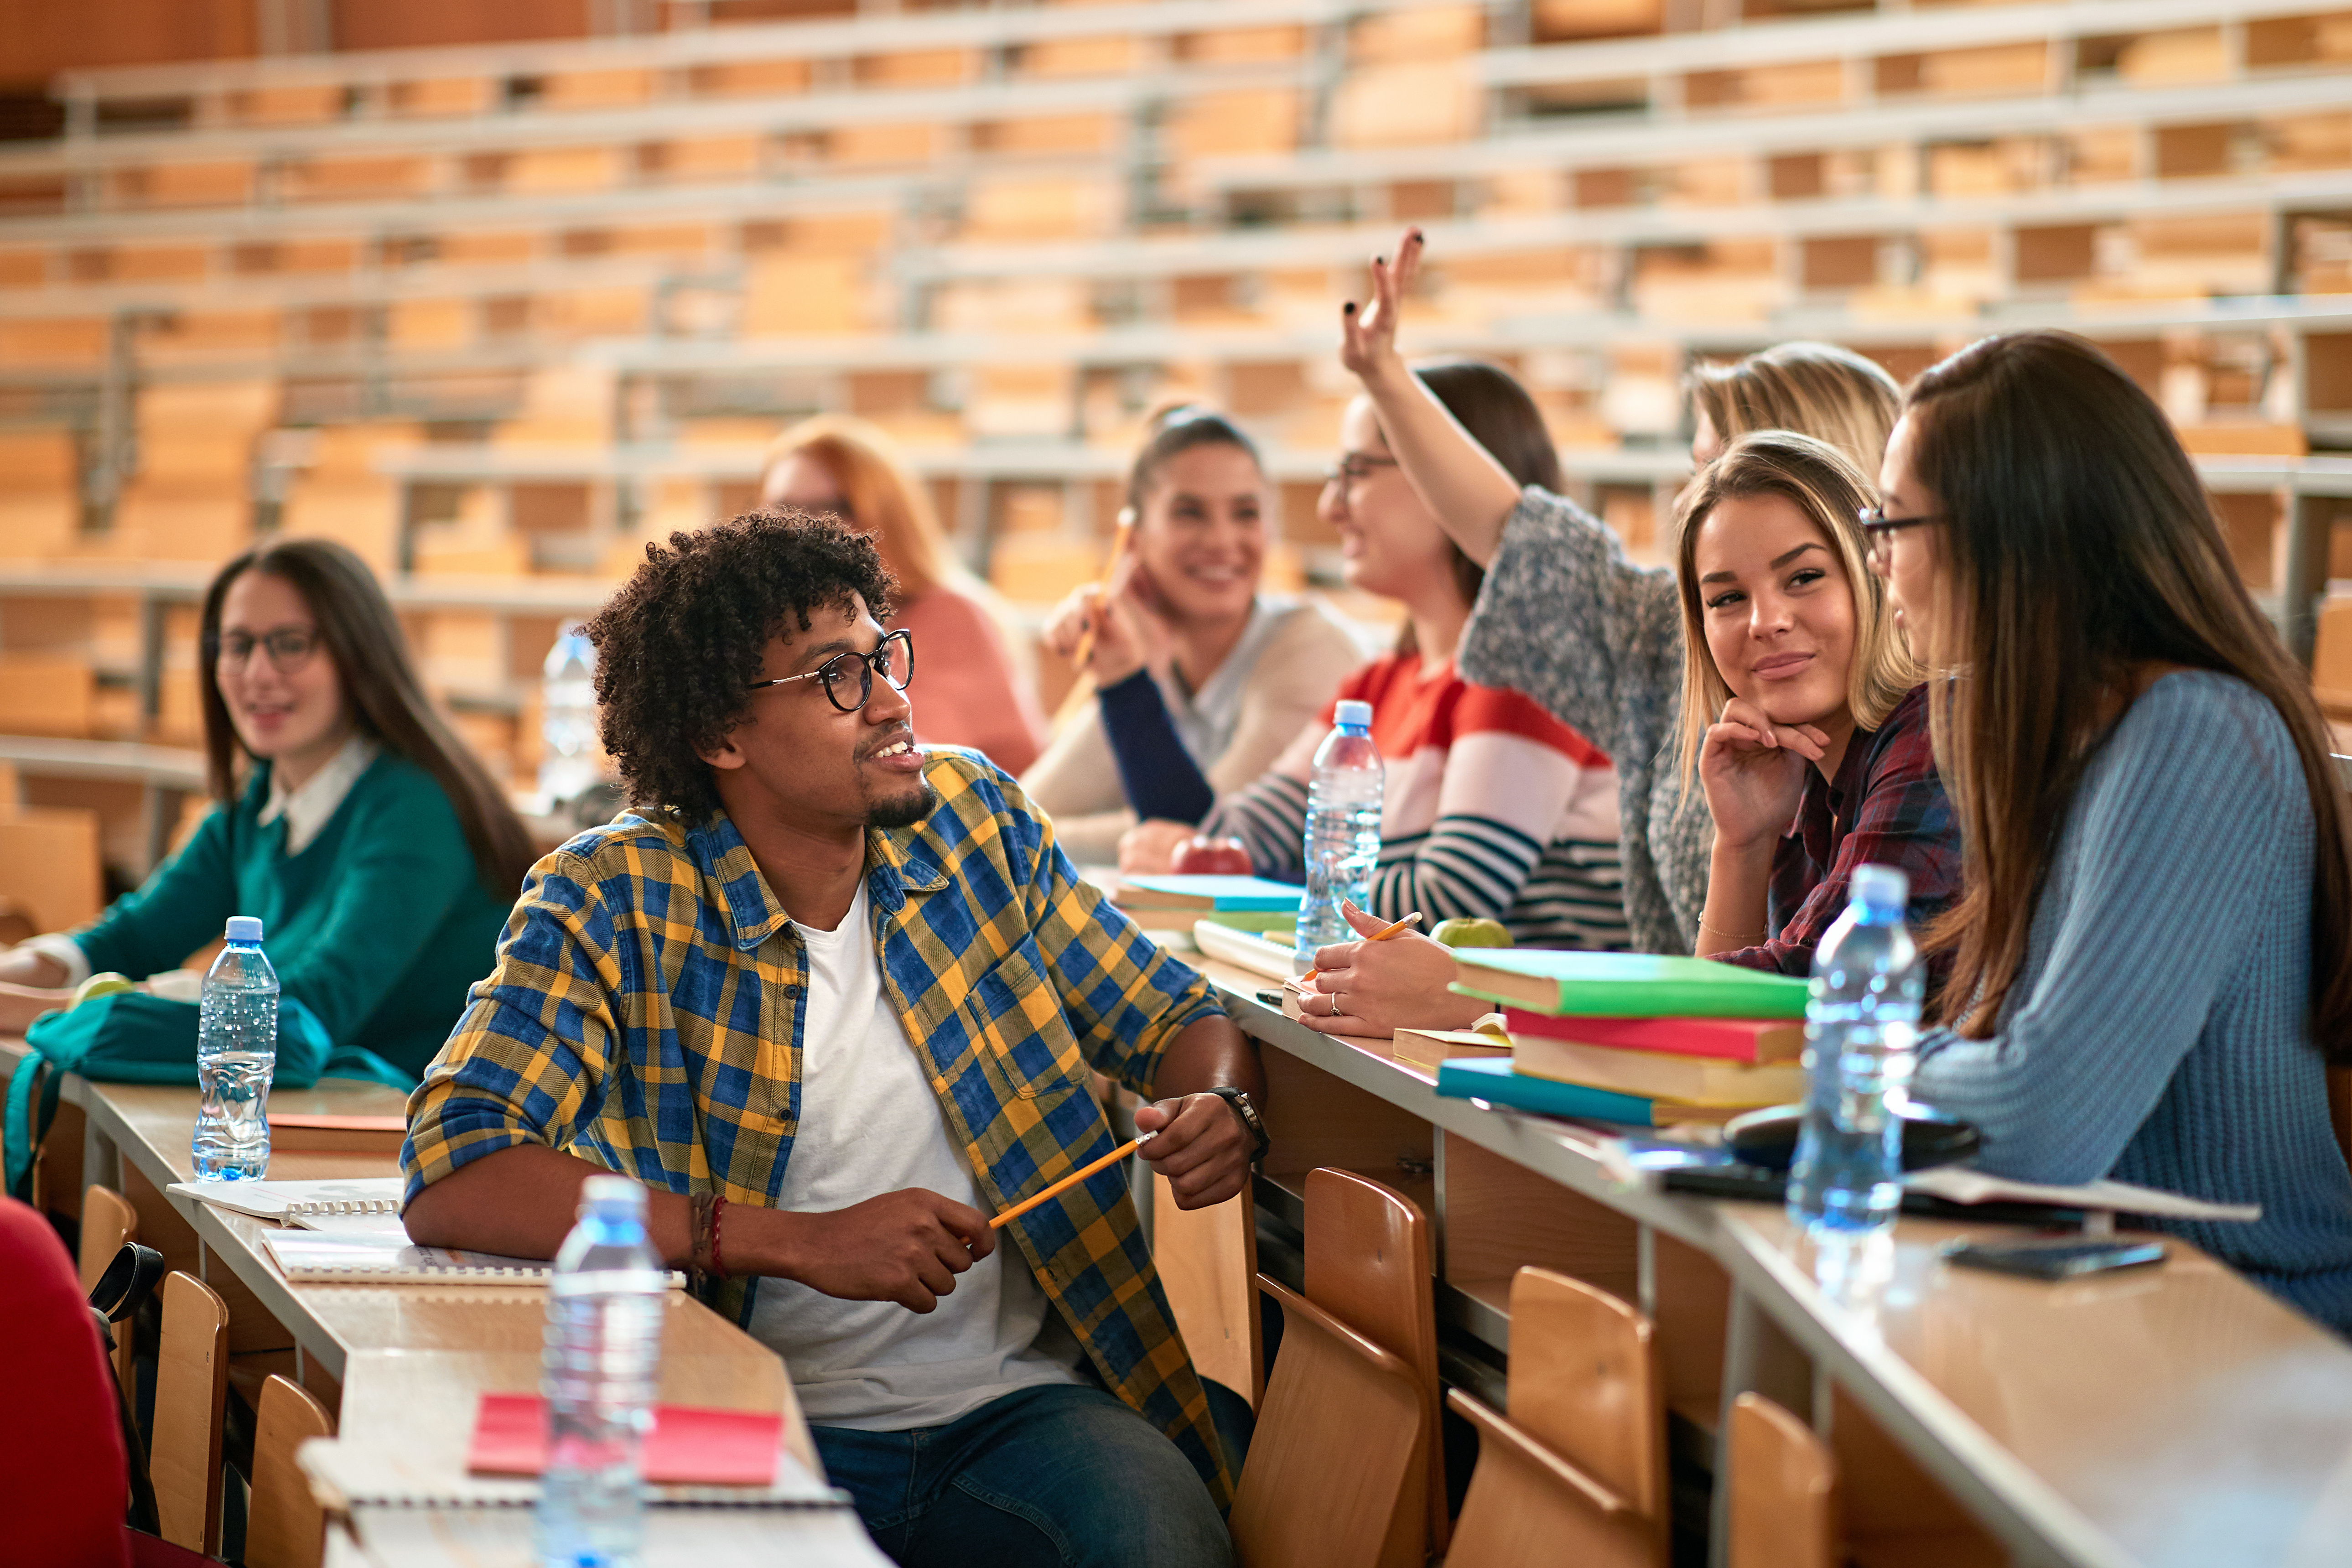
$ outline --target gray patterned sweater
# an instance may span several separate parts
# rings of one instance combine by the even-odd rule
[[[1470,681],[1523,690],[1610,755],[1618,769],[1625,911],[1634,944],[1642,952],[1690,953],[1706,890],[1713,825],[1699,788],[1682,789],[1671,754],[1681,696],[1683,642],[1677,586],[1672,571],[1634,565],[1613,531],[1571,501],[1530,485],[1509,517],[1463,638],[1458,666]]]
[[[2310,802],[2288,730],[2261,693],[2233,678],[2197,670],[2160,678],[2132,706],[2089,761],[2063,825],[2017,979],[1988,1039],[1927,1034],[1912,1090],[1920,1100],[1976,1123],[1984,1136],[1983,1168],[2014,1179],[2070,1184],[2107,1176],[2207,1199],[2262,1205],[2258,1223],[2166,1225],[2339,1332],[2352,1330],[2352,1178],[2330,1127],[2322,1059],[2308,1033],[2311,964],[2352,963],[2352,954],[2312,952],[2310,923],[2315,837]]]

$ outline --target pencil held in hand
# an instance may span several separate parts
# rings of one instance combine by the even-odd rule
[[[1146,1132],[1092,1162],[1072,1174],[994,1216],[989,1223],[992,1229],[1000,1228],[1014,1219],[1054,1199],[1109,1166],[1131,1155],[1143,1144],[1157,1136],[1157,1132]]]
[[[1101,617],[1110,613],[1108,599],[1111,581],[1129,547],[1134,524],[1132,509],[1124,509],[1119,515],[1111,548],[1102,575],[1094,589],[1095,609],[1078,642],[1074,662],[1076,670],[1083,673],[1089,664],[1096,642]]]
[[[1423,918],[1421,911],[1414,911],[1361,940],[1368,942],[1381,942],[1389,940],[1409,928],[1417,926]],[[1303,975],[1286,983],[1303,993],[1312,988],[1312,983],[1322,971],[1312,968]]]

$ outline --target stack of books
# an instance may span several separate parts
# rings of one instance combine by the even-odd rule
[[[1457,953],[1454,991],[1499,1005],[1505,1013],[1511,1054],[1445,1060],[1438,1068],[1438,1092],[1549,1114],[1651,1127],[1722,1121],[1750,1109],[1801,1101],[1806,1091],[1801,1059],[1808,982],[1706,960],[1668,956],[1517,950],[1465,950]]]

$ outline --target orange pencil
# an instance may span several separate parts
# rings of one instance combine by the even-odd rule
[[[1112,1164],[1130,1155],[1143,1143],[1158,1136],[1157,1132],[1146,1132],[1094,1161],[1072,1174],[994,1216],[989,1223],[992,1229],[1000,1227],[1053,1199]]]
[[[1409,927],[1415,926],[1423,918],[1421,911],[1414,911],[1361,940],[1368,942],[1380,942],[1389,940]],[[1313,982],[1321,972],[1311,967],[1306,973],[1285,983],[1303,992],[1309,990]]]
[[[1122,509],[1117,523],[1113,543],[1101,577],[1095,586],[1097,601],[1096,617],[1109,614],[1108,605],[1101,602],[1103,595],[1128,549],[1134,525],[1133,509]],[[1091,617],[1079,640],[1074,660],[1074,668],[1082,674],[1089,662],[1097,637],[1098,619]]]

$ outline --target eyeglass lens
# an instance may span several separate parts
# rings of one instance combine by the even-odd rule
[[[818,672],[819,682],[836,709],[846,713],[859,710],[871,697],[873,675],[878,670],[894,689],[904,691],[911,680],[911,636],[903,630],[887,635],[871,655],[843,654],[827,662]],[[847,700],[847,689],[854,668],[856,679],[856,699]]]

